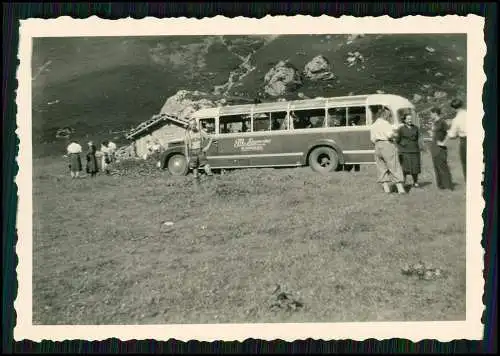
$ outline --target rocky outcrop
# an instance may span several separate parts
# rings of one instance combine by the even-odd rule
[[[269,95],[275,97],[281,96],[300,87],[302,84],[300,73],[291,64],[286,61],[281,61],[277,64],[267,72],[264,78],[264,91]]]
[[[348,66],[350,67],[355,65],[364,63],[364,58],[362,54],[358,51],[354,52],[348,52],[347,63]]]
[[[364,34],[351,34],[347,35],[347,42],[345,43],[350,44],[356,40],[356,39],[361,38],[365,36]]]
[[[335,78],[335,75],[330,71],[331,67],[329,62],[323,55],[318,55],[305,65],[304,72],[305,77],[311,80],[330,80]]]
[[[417,103],[421,101],[422,100],[422,96],[418,94],[414,94],[412,100],[413,103]]]
[[[63,127],[65,128],[61,128],[56,131],[56,138],[68,138],[72,135],[71,134],[75,133],[75,131],[73,128],[67,127]]]
[[[207,93],[198,91],[194,91],[180,90],[174,95],[168,98],[161,110],[160,113],[175,115],[182,119],[187,117],[194,112],[203,108],[207,108],[216,107],[218,103],[212,99],[211,95]]]
[[[436,91],[434,94],[434,98],[438,99],[447,97],[447,93],[443,91]]]

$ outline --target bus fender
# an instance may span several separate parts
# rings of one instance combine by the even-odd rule
[[[306,162],[307,162],[309,155],[314,148],[321,146],[326,146],[330,147],[336,151],[338,156],[339,162],[339,164],[344,164],[344,158],[342,150],[333,140],[329,139],[324,139],[316,141],[315,142],[310,145],[309,145],[306,158]]]
[[[184,155],[185,154],[184,147],[180,147],[179,146],[175,147],[168,148],[161,154],[160,159],[160,167],[162,170],[166,168],[170,157],[175,154],[180,154]]]

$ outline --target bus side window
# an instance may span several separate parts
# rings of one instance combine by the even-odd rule
[[[219,119],[219,133],[222,134],[232,133],[245,132],[250,132],[250,117],[243,115],[232,115],[230,116],[221,116]]]
[[[311,110],[296,110],[290,113],[293,120],[293,125],[294,129],[302,129],[315,128],[322,127],[324,123],[325,115],[324,109],[315,109]]]
[[[272,131],[281,130],[287,130],[286,117],[287,119],[287,112],[272,112],[271,114],[270,112],[271,118],[271,129]]]
[[[347,122],[347,109],[345,108],[332,108],[328,109],[328,127],[339,127],[346,126]]]
[[[205,118],[199,120],[201,129],[208,133],[209,134],[214,134],[215,132],[215,118]]]
[[[254,132],[263,131],[269,131],[270,129],[270,119],[269,114],[265,114],[261,113],[263,114],[254,114],[253,119],[253,130]]]
[[[364,107],[350,107],[348,108],[348,112],[347,125],[350,126],[365,126],[367,122],[366,108]]]

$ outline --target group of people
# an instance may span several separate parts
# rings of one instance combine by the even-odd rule
[[[377,114],[377,118],[371,127],[371,140],[375,146],[375,158],[378,171],[378,182],[382,184],[384,191],[389,194],[391,190],[390,184],[395,184],[399,194],[406,194],[405,185],[407,176],[412,176],[413,187],[419,187],[418,177],[421,172],[421,153],[424,149],[422,136],[420,130],[413,122],[413,118],[411,114],[405,116],[404,122],[396,131],[390,122],[391,112],[386,108],[381,108]],[[467,157],[466,150],[467,144],[466,121],[466,112],[460,99],[453,99],[450,105],[456,112],[456,116],[452,121],[451,127],[441,116],[441,110],[437,107],[431,108],[430,113],[432,121],[432,128],[431,133],[432,139],[430,150],[433,163],[436,181],[438,188],[453,190],[452,177],[448,163],[448,153],[447,148],[448,140],[458,138],[460,139],[460,157],[464,179],[466,179],[466,163]]]
[[[115,155],[117,147],[113,142],[107,141],[103,141],[101,144],[100,154],[98,158],[98,153],[96,145],[92,141],[88,143],[88,149],[85,156],[86,160],[86,165],[85,170],[91,177],[95,177],[100,169],[108,175],[110,174],[110,166],[116,159]],[[71,141],[67,148],[68,165],[70,172],[72,178],[79,178],[80,174],[83,170],[82,158],[83,150],[82,146],[76,141]],[[100,157],[101,161],[101,165],[98,161]]]

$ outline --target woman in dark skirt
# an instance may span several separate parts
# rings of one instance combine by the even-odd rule
[[[413,187],[419,187],[418,181],[418,177],[421,172],[421,154],[420,133],[418,127],[413,124],[411,115],[406,115],[404,123],[398,130],[397,141],[399,148],[400,158],[404,176],[411,175],[413,179]]]
[[[98,164],[96,156],[96,152],[97,150],[95,145],[91,142],[89,142],[88,147],[89,145],[89,150],[86,156],[87,165],[86,168],[87,173],[90,174],[91,177],[95,177],[98,171]]]
[[[82,147],[76,142],[74,141],[73,140],[67,148],[67,152],[69,160],[69,167],[72,179],[73,178],[78,178],[79,174],[82,170],[82,166],[81,157]]]

